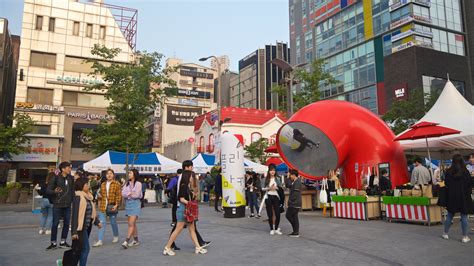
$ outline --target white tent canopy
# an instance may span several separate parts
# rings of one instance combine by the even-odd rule
[[[194,172],[198,173],[202,173],[210,172],[212,168],[216,165],[216,156],[212,154],[208,154],[198,153],[192,160],[193,162]],[[257,173],[261,174],[266,173],[267,169],[267,166],[257,163],[253,162],[246,158],[244,158],[244,166],[246,171],[254,171]]]
[[[435,138],[429,138],[428,141],[431,153],[438,157],[443,157],[448,156],[454,153],[466,153],[474,150],[474,106],[469,103],[460,93],[448,79],[448,81],[438,99],[431,109],[417,123],[424,121],[438,123],[442,126],[461,131],[460,134],[446,136]],[[407,153],[422,154],[426,154],[426,139],[420,139],[418,140],[408,140],[400,141],[401,145]]]

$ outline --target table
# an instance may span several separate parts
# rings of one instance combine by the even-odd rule
[[[377,196],[345,196],[333,195],[332,200],[334,203],[334,217],[358,220],[363,220],[376,219],[380,217],[380,198]]]
[[[313,198],[317,196],[317,191],[313,190],[303,190],[302,192],[301,190],[302,204],[302,210],[313,210]],[[288,205],[289,191],[285,191],[285,206],[287,207]]]
[[[437,198],[417,197],[402,197],[385,196],[381,199],[386,206],[386,210],[385,214],[388,221],[405,221],[409,222],[422,223],[428,225],[435,223],[442,223],[441,207],[437,206]]]

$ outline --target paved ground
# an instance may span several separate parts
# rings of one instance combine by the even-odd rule
[[[268,225],[260,220],[244,218],[238,219],[226,219],[206,205],[200,208],[201,216],[198,227],[205,239],[213,242],[207,255],[194,255],[192,246],[187,233],[180,236],[177,242],[182,249],[175,257],[164,257],[161,253],[170,231],[170,209],[163,209],[156,207],[148,207],[144,209],[138,225],[140,238],[142,245],[137,248],[124,250],[117,244],[111,244],[111,230],[109,225],[106,234],[106,245],[100,248],[93,248],[89,256],[89,265],[222,265],[226,264],[239,265],[420,265],[474,265],[474,242],[464,244],[460,243],[461,234],[458,220],[453,226],[450,241],[440,239],[442,229],[440,225],[430,227],[419,225],[392,223],[381,221],[362,222],[322,217],[320,212],[304,212],[300,217],[302,238],[295,239],[284,236],[269,236]],[[0,215],[0,265],[54,265],[56,259],[62,256],[63,250],[45,251],[50,237],[37,234],[36,222],[39,217],[30,212],[9,210],[4,208]],[[282,229],[285,234],[290,232],[289,223],[282,217]],[[122,211],[119,227],[121,233],[125,232],[126,226]],[[97,230],[93,230],[91,238],[96,240]]]

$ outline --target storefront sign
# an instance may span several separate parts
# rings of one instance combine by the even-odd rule
[[[415,45],[416,44],[412,41],[409,41],[409,42],[402,44],[392,48],[392,53],[398,52],[402,50],[406,49]]]
[[[394,42],[398,41],[399,40],[409,36],[413,34],[413,31],[412,30],[409,30],[402,32],[396,35],[391,37],[391,41]]]
[[[199,102],[198,101],[193,99],[179,98],[178,100],[178,104],[182,105],[197,106],[199,105]]]
[[[77,118],[82,119],[89,121],[94,120],[104,120],[102,119],[109,120],[113,120],[114,118],[114,116],[106,114],[96,114],[88,112],[87,113],[75,112],[68,112],[67,115],[67,117],[73,118]]]
[[[417,21],[431,24],[431,19],[426,17],[415,15],[411,15],[415,21]]]
[[[25,153],[13,156],[11,161],[24,162],[57,162],[58,158],[59,139],[46,138],[30,138],[30,143],[26,145]]]
[[[196,71],[181,69],[180,71],[180,75],[185,76],[195,77],[198,78],[213,79],[213,74],[211,73],[200,72]]]
[[[17,109],[26,110],[31,110],[45,112],[57,113],[61,113],[64,112],[64,107],[62,106],[46,105],[42,104],[38,104],[27,102],[18,102],[15,104],[15,108]]]
[[[399,100],[404,99],[408,99],[408,91],[406,82],[401,84],[397,84],[399,85],[394,86],[393,91],[394,99]]]
[[[210,92],[201,91],[195,90],[182,89],[178,89],[178,95],[181,96],[185,96],[199,98],[206,99],[210,99]]]
[[[97,85],[104,84],[103,80],[87,78],[74,77],[62,76],[57,76],[56,80],[48,80],[47,83],[54,84],[64,85],[83,86],[92,86]]]
[[[409,16],[407,17],[405,17],[397,21],[391,23],[390,25],[390,29],[393,29],[406,24],[412,21],[413,21],[413,17]]]
[[[194,125],[194,118],[202,114],[202,108],[187,108],[168,105],[167,108],[167,124],[179,125],[186,126],[190,126]]]
[[[400,8],[404,6],[409,3],[415,3],[428,7],[432,6],[431,5],[430,0],[390,0],[389,3],[389,11],[391,12]]]
[[[396,89],[395,92],[395,97],[397,98],[401,98],[405,97],[405,88],[399,88],[401,89]]]

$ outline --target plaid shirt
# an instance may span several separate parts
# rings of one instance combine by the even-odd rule
[[[108,199],[107,196],[107,192],[106,185],[107,181],[102,182],[99,193],[101,197],[99,200],[99,211],[105,213],[106,209],[107,203],[110,204],[120,205],[122,199],[121,190],[121,185],[118,181],[114,180],[113,180],[109,188],[109,192]]]

